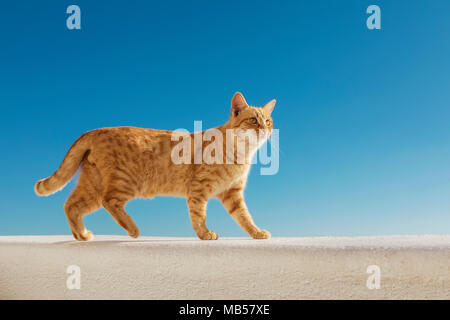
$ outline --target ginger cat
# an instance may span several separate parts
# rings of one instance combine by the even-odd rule
[[[86,229],[82,221],[83,217],[103,206],[122,227],[134,238],[139,237],[139,229],[124,209],[126,203],[136,197],[151,198],[157,195],[179,196],[186,198],[192,225],[198,237],[203,240],[216,240],[219,236],[205,225],[208,198],[217,197],[237,223],[254,239],[267,239],[271,236],[268,231],[262,230],[255,225],[245,203],[243,193],[251,164],[251,158],[264,141],[270,136],[273,126],[271,115],[276,101],[272,100],[261,108],[248,106],[243,96],[239,92],[234,95],[231,104],[231,114],[227,122],[216,129],[225,136],[227,130],[256,131],[264,137],[256,144],[252,144],[245,139],[246,149],[244,162],[237,161],[236,151],[231,159],[225,151],[225,137],[223,141],[223,162],[210,164],[194,161],[194,146],[191,150],[190,163],[174,163],[172,149],[180,142],[172,138],[174,131],[169,131],[128,127],[103,128],[90,131],[79,137],[70,148],[59,168],[52,176],[38,181],[35,185],[36,195],[45,196],[57,192],[67,184],[81,165],[81,171],[78,183],[66,202],[64,208],[72,233],[77,240],[89,240],[93,238],[92,233]],[[201,139],[201,146],[203,150],[212,142]],[[188,136],[194,140],[194,133],[185,133],[178,136]],[[198,134],[202,137],[206,135],[204,131]],[[234,143],[233,152],[239,145]]]

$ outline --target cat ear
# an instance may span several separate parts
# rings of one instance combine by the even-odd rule
[[[233,97],[231,104],[231,114],[234,116],[238,116],[241,111],[248,107],[248,105],[243,96],[240,92],[236,92],[234,96]]]
[[[276,103],[276,100],[274,99],[272,100],[266,104],[263,108],[267,113],[271,114]]]

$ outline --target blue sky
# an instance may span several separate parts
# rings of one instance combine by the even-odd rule
[[[0,234],[71,234],[63,211],[64,202],[74,184],[73,180],[62,192],[42,199],[32,192],[35,181],[49,175],[57,168],[73,141],[85,131],[100,127],[126,125],[163,129],[193,128],[193,120],[202,120],[204,128],[217,126],[227,121],[232,94],[240,90],[251,105],[262,105],[274,98],[278,101],[273,114],[275,125],[280,131],[280,170],[275,176],[260,176],[258,165],[252,170],[246,192],[247,204],[257,224],[278,236],[366,235],[450,233],[450,18],[450,1],[235,1],[96,1],[10,1],[2,5],[0,16],[0,43],[1,171]],[[140,228],[141,234],[151,236],[194,236],[184,199],[159,197],[153,200],[134,200],[127,205],[127,210]],[[209,202],[207,225],[221,236],[246,236],[216,200]],[[126,234],[102,208],[84,219],[88,228],[96,234]],[[67,30],[66,25],[66,7],[72,4],[81,6],[82,30]],[[381,30],[367,30],[365,10],[372,3],[381,7]]]

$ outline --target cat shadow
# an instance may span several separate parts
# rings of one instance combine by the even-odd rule
[[[248,240],[254,240],[250,238],[234,238],[220,239],[212,241],[205,241],[198,239],[193,238],[191,239],[146,239],[138,240],[140,239],[134,240],[133,239],[127,240],[100,240],[82,241],[74,240],[60,241],[53,243],[56,245],[83,245],[87,246],[92,245],[92,246],[96,245],[105,246],[112,244],[131,243],[147,243],[170,242],[174,242],[187,243],[191,242],[200,243],[213,243],[224,242]]]

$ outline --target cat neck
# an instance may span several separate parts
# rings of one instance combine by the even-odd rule
[[[254,138],[256,137],[256,140],[248,139],[246,135],[246,131],[239,128],[232,127],[230,120],[221,126],[213,128],[221,132],[223,138],[224,152],[224,156],[230,159],[226,160],[229,161],[234,157],[233,163],[238,164],[246,165],[251,165],[252,160],[260,146],[263,144],[263,141],[259,142],[257,134]],[[234,140],[232,145],[234,152],[232,157],[226,153],[228,140]]]

